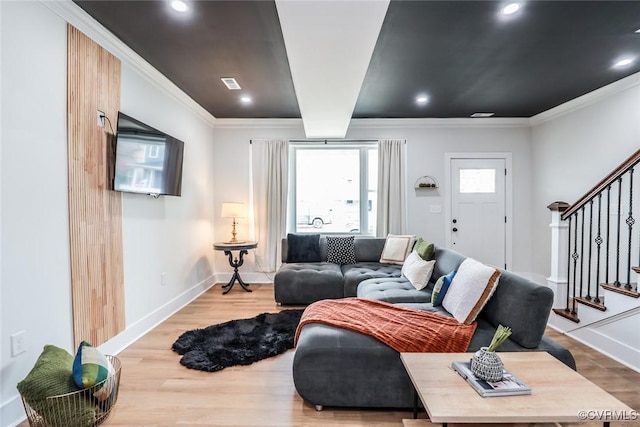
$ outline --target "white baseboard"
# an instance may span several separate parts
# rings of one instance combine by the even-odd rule
[[[587,346],[616,361],[637,372],[640,373],[640,352],[615,340],[592,329],[585,328],[573,333],[567,333],[566,335]]]
[[[4,420],[10,420],[0,427],[16,427],[21,423],[26,420],[26,417],[20,396],[16,395],[11,398],[0,405],[0,420],[3,420],[2,422],[6,422]]]
[[[210,288],[216,283],[215,276],[210,277],[192,287],[141,319],[130,325],[122,332],[99,347],[101,351],[107,354],[116,355],[168,318],[187,305]]]
[[[251,272],[246,272],[248,273],[240,272],[243,282],[250,284],[253,283],[268,284],[272,284],[275,273]],[[215,283],[228,283],[234,273],[219,273],[215,275]]]

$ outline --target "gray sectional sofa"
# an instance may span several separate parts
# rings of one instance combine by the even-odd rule
[[[385,238],[376,238],[356,237],[354,242],[356,259],[357,263],[342,266],[327,262],[290,262],[288,258],[289,253],[288,242],[286,238],[282,240],[282,264],[274,278],[274,296],[277,303],[289,305],[306,305],[319,300],[328,299],[335,299],[356,296],[358,284],[364,280],[371,278],[384,278],[401,277],[401,265],[383,264],[379,262],[385,243]],[[327,260],[327,241],[325,236],[320,236],[320,260]]]
[[[413,387],[396,351],[371,337],[355,332],[322,324],[312,323],[304,326],[301,330],[293,361],[293,376],[295,387],[303,399],[319,408],[323,406],[352,407],[381,407],[408,408],[413,406]],[[377,263],[385,242],[383,238],[356,238],[356,254],[357,264],[340,266],[325,263],[283,264],[274,281],[276,301],[286,304],[305,304],[325,298],[337,298],[353,296],[375,299],[413,308],[432,311],[451,316],[442,306],[434,307],[430,302],[434,283],[439,277],[457,269],[466,257],[453,251],[436,247],[434,271],[427,287],[417,291],[410,282],[400,276],[401,267]],[[500,351],[546,351],[575,370],[575,361],[569,350],[543,335],[553,301],[553,293],[549,288],[507,271],[503,271],[495,292],[477,317],[478,326],[467,351],[473,352],[489,344],[499,323],[512,328],[512,336],[500,347]],[[331,278],[331,290],[324,288],[323,277]]]

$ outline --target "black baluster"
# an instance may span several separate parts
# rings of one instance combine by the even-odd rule
[[[606,232],[607,236],[606,243],[606,249],[605,253],[606,257],[605,274],[605,283],[609,284],[610,257],[610,199],[611,185],[607,185],[607,223]]]
[[[592,249],[593,245],[591,244],[592,240],[593,222],[593,199],[591,199],[589,203],[590,210],[589,217],[589,228],[588,263],[587,289],[587,295],[584,297],[588,300],[591,300],[592,298],[590,294],[591,287],[592,257]]]
[[[632,236],[632,229],[635,222],[633,215],[633,178],[634,170],[633,166],[630,170],[629,197],[629,214],[626,220],[628,227],[628,244],[627,275],[627,279],[625,289],[630,290],[632,289],[631,282],[631,258]]]
[[[614,283],[615,286],[619,287],[621,284],[619,280],[620,274],[620,248],[621,226],[621,208],[622,186],[622,177],[618,177],[618,195],[617,218],[617,236],[616,259],[616,279]]]
[[[581,238],[580,261],[580,278],[579,293],[579,297],[583,297],[583,288],[584,266],[584,231],[585,221],[584,217],[585,213],[585,208],[584,205],[581,209]]]
[[[569,217],[568,235],[567,254],[567,274],[566,297],[566,307],[565,311],[570,312],[569,306],[570,302],[570,288],[571,266],[570,262],[571,258],[571,253],[570,249],[571,245],[571,231],[572,219],[573,215]]]
[[[600,271],[601,249],[601,245],[603,241],[601,235],[601,213],[602,195],[602,191],[598,195],[598,215],[597,228],[598,226],[597,236],[595,240],[597,247],[597,254],[596,277],[596,294],[594,300],[595,303],[600,303],[599,295],[600,279]]]
[[[576,220],[574,229],[575,233],[574,238],[574,251],[572,255],[573,261],[573,273],[574,271],[573,280],[573,287],[572,298],[573,296],[571,314],[576,315],[576,303],[575,298],[576,292],[577,260],[579,256],[577,252],[577,240],[578,232],[577,228],[578,222],[577,211],[574,215],[576,216]]]

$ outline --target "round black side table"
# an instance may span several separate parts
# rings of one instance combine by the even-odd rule
[[[223,295],[228,293],[233,287],[236,281],[237,281],[244,290],[248,292],[253,292],[248,287],[249,285],[242,280],[239,273],[239,269],[244,263],[243,255],[248,254],[248,250],[257,248],[257,242],[253,241],[238,242],[240,243],[218,242],[213,244],[214,250],[219,250],[224,251],[224,254],[227,255],[230,266],[234,268],[234,273],[228,284],[221,286],[224,290]],[[238,257],[234,259],[232,251],[239,251]]]

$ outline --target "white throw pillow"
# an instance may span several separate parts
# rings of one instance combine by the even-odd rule
[[[380,259],[380,263],[386,263],[402,265],[407,257],[411,252],[416,239],[416,235],[398,235],[388,234]]]
[[[426,287],[432,274],[436,260],[426,261],[421,258],[415,250],[406,258],[401,271],[402,276],[407,278],[417,290],[421,290]]]
[[[501,272],[494,268],[485,265],[471,258],[467,258],[459,267],[451,283],[441,305],[461,323],[470,324],[474,321],[479,313],[496,289]]]

